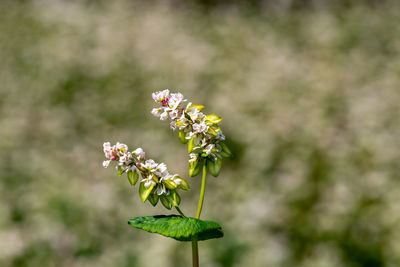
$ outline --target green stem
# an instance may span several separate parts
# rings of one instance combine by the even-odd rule
[[[178,206],[175,206],[175,208],[182,217],[186,217],[183,212],[182,212]]]
[[[199,220],[202,209],[204,199],[206,183],[207,170],[206,167],[206,161],[203,166],[202,181],[202,182],[198,207],[196,218]]]
[[[195,267],[199,267],[199,263],[198,248],[198,241],[196,240],[192,240],[192,266]]]

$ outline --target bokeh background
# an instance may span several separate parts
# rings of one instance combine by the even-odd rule
[[[102,169],[103,141],[124,142],[132,148],[141,147],[153,158],[166,163],[170,169],[187,177],[187,151],[165,122],[160,122],[149,113],[154,105],[150,92],[166,88],[183,93],[190,101],[207,105],[205,112],[219,114],[224,118],[222,126],[236,157],[225,161],[221,175],[216,179],[209,177],[203,218],[219,222],[225,230],[225,238],[200,243],[200,265],[214,267],[253,266],[257,267],[274,266],[328,267],[345,266],[400,266],[400,4],[396,1],[330,1],[326,0],[236,1],[199,0],[195,1],[72,1],[51,0],[33,1],[1,0],[0,8],[0,267],[25,267],[60,266],[182,267],[191,265],[190,245],[130,228],[126,220],[138,216],[172,213],[161,208],[140,203],[136,188],[131,188],[125,177],[117,177],[114,168]],[[199,192],[200,178],[189,178],[192,190],[184,193],[181,206],[185,213],[194,216]]]

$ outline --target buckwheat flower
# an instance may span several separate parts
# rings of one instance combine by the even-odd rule
[[[167,190],[164,184],[159,184],[156,190],[156,194],[160,196],[161,195],[165,194],[165,195],[167,194]]]
[[[196,123],[192,125],[194,132],[201,133],[207,132],[209,128],[210,127],[206,125],[205,121],[201,121],[200,123]]]
[[[153,108],[151,113],[155,116],[158,117],[159,117],[161,113],[161,109],[159,108]]]
[[[160,120],[164,120],[168,119],[168,112],[166,111],[160,114]]]
[[[175,128],[179,128],[178,127],[174,121],[173,120],[170,124],[170,128],[175,131],[177,129]]]
[[[193,153],[190,153],[189,156],[190,157],[189,162],[195,162],[197,159],[197,154]]]
[[[144,164],[142,164],[142,167],[150,171],[155,168],[157,167],[157,163],[155,163],[155,161],[151,159],[147,160],[146,160]]]
[[[146,189],[150,188],[150,187],[153,183],[153,185],[157,184],[152,180],[152,176],[150,177],[145,180],[143,180],[144,182],[144,186]]]
[[[179,117],[180,113],[181,112],[177,109],[172,110],[169,114],[171,119],[173,120]]]
[[[168,97],[169,93],[169,90],[167,89],[165,90],[156,92],[152,94],[152,96],[155,101],[155,102],[159,102],[166,101],[164,100]]]
[[[209,155],[213,152],[212,151],[215,147],[215,145],[213,144],[209,144],[204,150],[204,152],[208,155]]]
[[[168,175],[167,167],[164,163],[160,163],[153,171],[157,176],[162,177]]]
[[[218,131],[216,136],[214,137],[218,140],[224,141],[225,139],[225,135],[221,132],[223,131]]]
[[[137,148],[133,153],[136,155],[139,160],[142,160],[146,158],[146,154],[143,150],[142,148]]]
[[[169,96],[168,104],[171,109],[174,110],[180,105],[183,100],[184,97],[183,96],[181,93],[174,93]]]
[[[128,153],[122,155],[119,159],[120,163],[127,164],[127,165],[131,163],[132,161],[132,155],[129,151]]]
[[[108,168],[109,164],[110,164],[111,160],[106,160],[108,161],[103,161],[103,166],[104,168]]]

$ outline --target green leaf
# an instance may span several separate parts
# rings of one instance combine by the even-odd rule
[[[221,226],[215,222],[209,221],[205,221],[189,217],[183,217],[175,215],[157,215],[155,216],[138,217],[129,220],[128,224],[135,228],[173,238],[179,241],[205,240],[223,237],[223,232]]]
[[[139,188],[139,195],[143,203],[144,202],[145,202],[149,196],[151,192],[154,187],[154,183],[151,183],[150,187],[147,190],[144,185],[145,183],[146,182],[141,182]]]
[[[129,171],[128,173],[127,171],[128,180],[133,187],[137,182],[139,177],[139,175],[137,171]]]
[[[186,144],[188,141],[188,139],[186,139],[186,132],[185,134],[184,130],[180,130],[179,133],[179,135],[178,136],[182,144]]]
[[[118,167],[118,176],[121,176],[123,172],[123,171],[119,165]]]
[[[221,168],[222,164],[222,160],[218,157],[217,156],[215,161],[214,158],[208,159],[207,162],[208,171],[215,177],[217,177],[219,175]]]

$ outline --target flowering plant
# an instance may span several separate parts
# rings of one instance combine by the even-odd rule
[[[140,180],[139,195],[143,202],[149,201],[154,207],[160,201],[165,208],[170,209],[174,207],[180,215],[163,215],[140,217],[129,220],[129,224],[136,228],[163,235],[181,241],[192,241],[193,266],[199,266],[197,241],[223,237],[221,226],[214,222],[199,220],[204,200],[207,172],[216,177],[220,174],[223,158],[231,157],[232,153],[224,142],[225,138],[219,125],[222,118],[214,114],[207,115],[202,112],[205,106],[188,103],[181,93],[172,93],[168,90],[152,93],[153,100],[160,106],[152,110],[152,114],[162,120],[170,119],[170,129],[178,131],[179,140],[188,146],[189,162],[188,176],[193,177],[203,171],[199,202],[197,210],[196,218],[186,217],[179,207],[181,198],[177,190],[189,190],[190,188],[186,180],[176,174],[170,174],[165,163],[157,163],[151,159],[147,159],[145,152],[140,148],[130,152],[127,145],[118,142],[113,146],[108,142],[103,143],[103,148],[106,159],[102,165],[107,168],[111,162],[116,162],[116,168],[119,176],[125,173],[132,187]]]

